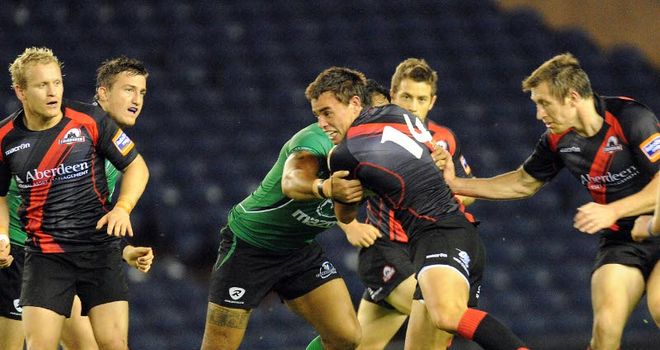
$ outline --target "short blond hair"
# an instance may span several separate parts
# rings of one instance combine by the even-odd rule
[[[410,79],[416,82],[423,82],[429,84],[431,87],[431,95],[435,97],[437,90],[437,83],[438,79],[437,72],[432,69],[424,59],[412,58],[408,58],[400,63],[397,67],[392,77],[390,89],[395,93],[396,93],[402,80],[406,79]]]
[[[591,98],[593,93],[589,78],[585,71],[581,67],[578,60],[570,53],[565,53],[556,56],[545,62],[540,66],[529,76],[522,81],[522,91],[527,92],[536,87],[543,82],[547,82],[550,92],[555,98],[562,99],[568,96],[570,90],[574,90],[580,94],[583,98]]]
[[[44,47],[31,47],[25,49],[25,51],[16,58],[9,66],[9,70],[11,77],[13,87],[18,87],[25,88],[27,83],[26,76],[25,76],[27,68],[32,65],[39,63],[42,64],[55,63],[62,69],[62,64],[53,53],[51,49]]]

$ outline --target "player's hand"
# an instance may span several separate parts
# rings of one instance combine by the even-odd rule
[[[574,227],[580,231],[585,233],[592,234],[599,232],[601,230],[609,227],[615,223],[618,217],[614,209],[607,205],[599,204],[594,202],[590,202],[578,208],[574,220]]]
[[[450,153],[445,149],[441,147],[436,147],[431,154],[432,157],[437,167],[442,170],[446,182],[449,183],[455,179],[455,169],[452,157]]]
[[[375,227],[371,225],[362,223],[353,222],[353,223],[346,225],[342,227],[350,244],[356,247],[368,247],[374,244],[377,238],[382,236],[379,230]]]
[[[11,253],[11,246],[8,240],[0,240],[0,268],[6,268],[10,266],[13,261],[13,256],[9,253]]]
[[[128,211],[121,207],[115,206],[112,210],[105,215],[97,222],[96,229],[99,230],[103,227],[107,225],[106,231],[108,235],[113,235],[119,237],[123,237],[127,235],[133,237],[133,232]]]
[[[328,182],[330,182],[332,198],[343,203],[357,203],[361,201],[363,196],[363,189],[360,180],[351,180],[345,179],[351,172],[342,169],[341,171],[337,171],[332,174]]]
[[[634,226],[631,232],[632,239],[635,241],[640,242],[648,238],[649,238],[648,226],[652,219],[652,215],[643,215],[638,217],[635,221]]]
[[[153,251],[151,247],[136,247],[129,245],[123,249],[122,256],[129,266],[133,267],[142,272],[147,273],[150,269],[153,262],[154,256]]]

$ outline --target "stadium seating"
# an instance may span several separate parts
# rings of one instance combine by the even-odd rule
[[[286,7],[268,0],[216,1],[108,1],[102,3],[59,0],[44,2],[3,2],[0,18],[0,64],[4,67],[27,46],[40,45],[50,46],[65,63],[65,95],[89,101],[93,95],[95,68],[103,59],[122,54],[143,59],[151,72],[145,108],[137,126],[129,132],[150,165],[152,177],[147,192],[136,210],[135,231],[142,243],[156,246],[156,263],[148,276],[130,273],[132,286],[130,343],[134,349],[196,349],[202,341],[209,273],[229,208],[253,191],[273,163],[283,142],[299,129],[314,122],[303,89],[323,69],[336,64],[359,69],[387,85],[396,64],[407,57],[423,57],[439,71],[438,103],[429,117],[452,128],[462,142],[464,152],[477,176],[488,176],[517,168],[531,151],[544,127],[535,120],[533,105],[520,89],[520,82],[536,66],[559,52],[572,51],[582,62],[596,90],[608,95],[630,95],[660,112],[660,77],[657,70],[633,47],[621,47],[607,53],[595,45],[587,33],[572,29],[552,31],[537,12],[525,9],[502,13],[492,0],[415,0],[408,5],[374,0],[312,2],[301,0],[286,1]],[[589,200],[571,177],[560,176],[533,198],[525,201],[476,203],[470,210],[482,221],[481,229],[489,254],[481,303],[541,349],[548,334],[578,337],[578,348],[585,348],[591,326],[589,279],[597,239],[580,234],[571,227],[575,208]],[[315,331],[287,310],[276,297],[269,297],[253,315],[242,349],[302,349]],[[320,237],[336,264],[343,272],[356,303],[363,289],[355,275],[355,250],[344,241],[343,234],[334,229]],[[643,302],[631,317],[627,331],[642,337],[657,337],[657,332]],[[6,115],[18,107],[6,72],[0,78],[0,110]]]

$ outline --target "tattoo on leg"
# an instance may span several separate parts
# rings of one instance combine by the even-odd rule
[[[218,306],[212,305],[208,309],[207,323],[219,326],[240,329],[246,329],[249,318],[250,312],[245,310],[234,310]]]

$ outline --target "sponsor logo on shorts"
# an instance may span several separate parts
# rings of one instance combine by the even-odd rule
[[[85,136],[83,136],[80,129],[76,128],[71,128],[66,132],[64,137],[60,140],[59,139],[59,144],[67,144],[85,142]]]
[[[383,266],[382,275],[383,282],[387,282],[391,280],[391,278],[395,275],[396,271],[396,270],[393,266],[387,265]]]
[[[606,146],[602,150],[606,153],[612,153],[617,152],[623,150],[623,147],[616,136],[610,136],[607,141]]]
[[[5,155],[7,156],[18,151],[26,149],[31,147],[31,144],[29,143],[23,143],[19,145],[11,148],[6,151],[5,150]]]
[[[232,300],[226,299],[224,301],[229,303],[238,304],[244,304],[244,302],[238,300],[242,298],[246,291],[244,288],[236,287],[230,287],[228,291],[229,291],[229,295]]]
[[[22,308],[20,305],[20,299],[14,299],[13,301],[13,305],[16,311],[17,312],[10,312],[11,314],[16,315],[22,315]]]
[[[471,260],[468,253],[459,249],[455,248],[458,252],[458,257],[452,257],[452,259],[458,263],[466,272],[469,276],[469,265]]]
[[[333,264],[328,261],[326,261],[322,263],[319,272],[320,273],[316,275],[316,277],[320,277],[322,279],[328,278],[330,276],[337,273],[336,269],[333,265]]]
[[[647,158],[653,162],[656,162],[660,157],[660,133],[655,133],[640,144],[640,148],[643,152]]]
[[[446,258],[447,256],[447,254],[445,253],[439,253],[437,254],[431,254],[426,256],[426,259],[441,258]]]
[[[368,287],[367,290],[367,291],[370,296],[372,300],[375,300],[378,295],[382,292],[383,288],[381,287],[377,288],[379,289],[373,290],[373,289]]]
[[[576,146],[570,146],[572,147],[568,147],[560,148],[559,151],[561,153],[579,153],[581,152],[581,148]]]

